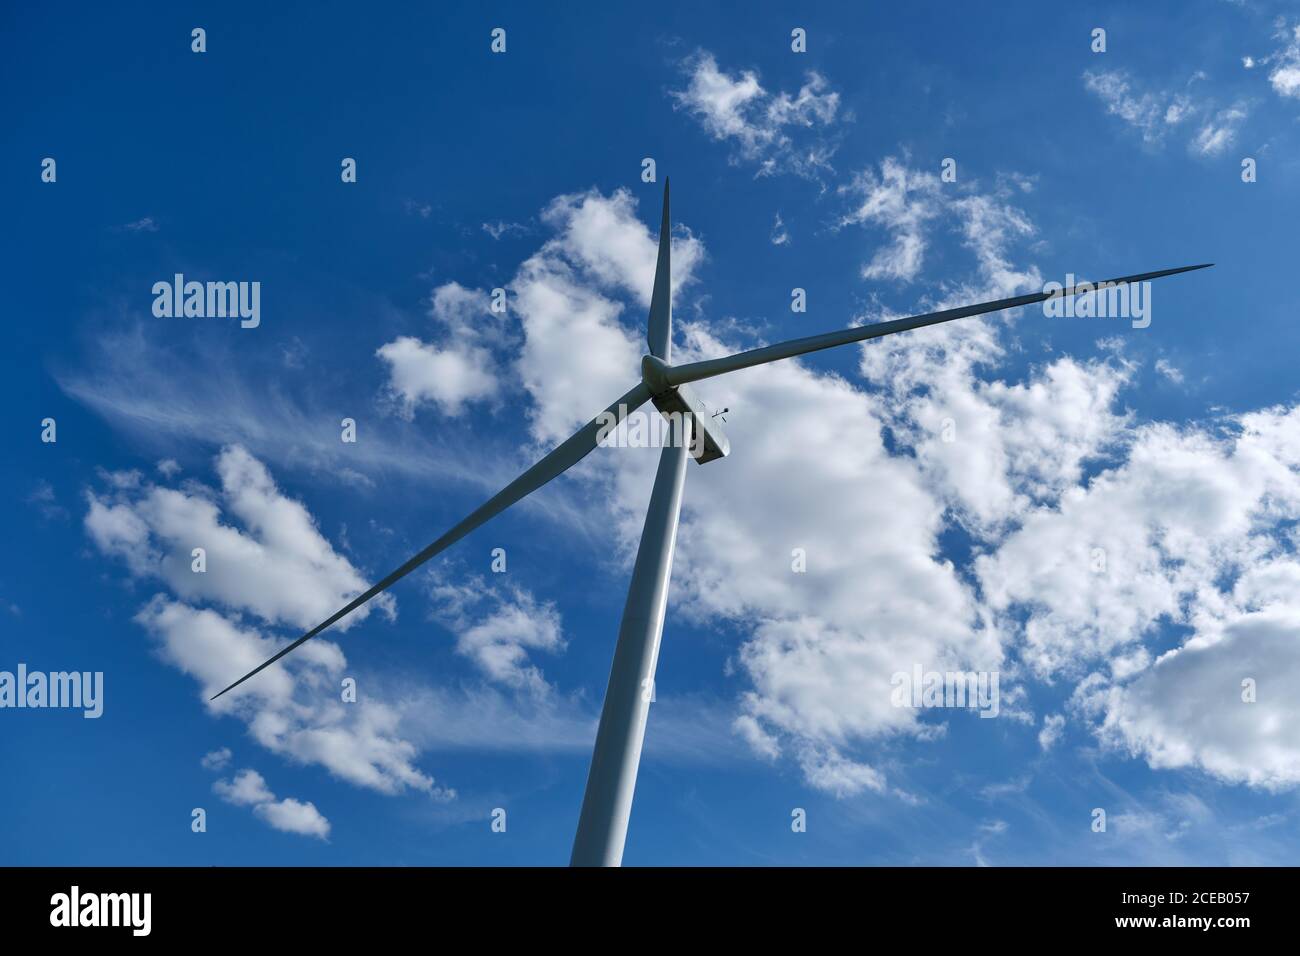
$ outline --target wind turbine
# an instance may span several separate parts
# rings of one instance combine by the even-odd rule
[[[672,438],[662,450],[620,627],[571,858],[574,866],[618,866],[621,862],[660,645],[688,455],[702,465],[728,455],[729,444],[719,425],[689,387],[689,383],[774,361],[954,320],[1205,268],[1212,264],[1187,266],[987,302],[801,338],[717,358],[671,366],[671,289],[669,183],[665,181],[657,261],[648,320],[648,353],[641,361],[641,380],[597,416],[447,532],[349,603],[212,698],[220,697],[314,637],[501,512],[569,469],[596,448],[608,431],[649,400],[669,420]]]

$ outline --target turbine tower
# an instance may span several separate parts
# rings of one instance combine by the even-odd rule
[[[717,358],[675,366],[671,364],[671,281],[669,183],[666,179],[655,274],[647,329],[648,353],[641,361],[641,380],[598,415],[455,526],[366,591],[212,698],[220,697],[314,637],[501,512],[569,469],[596,448],[603,435],[648,401],[668,418],[671,439],[661,454],[618,636],[571,857],[574,866],[617,866],[621,864],[665,616],[669,582],[688,456],[702,465],[727,456],[730,447],[717,422],[689,388],[689,383],[774,361],[954,320],[1205,268],[1212,264],[1188,266],[992,301],[801,338]]]

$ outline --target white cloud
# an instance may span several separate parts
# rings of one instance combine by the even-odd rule
[[[389,366],[388,387],[399,403],[402,413],[409,419],[420,405],[427,403],[435,404],[443,415],[454,416],[461,414],[467,404],[497,397],[502,387],[499,368],[490,346],[500,344],[506,339],[501,315],[491,311],[489,294],[482,290],[470,290],[453,281],[436,288],[432,295],[430,316],[441,329],[442,346],[426,343],[413,336],[403,335],[378,348],[376,355]]]
[[[879,793],[886,788],[883,775],[866,765],[847,760],[836,752],[824,753],[810,749],[801,754],[800,763],[806,779],[810,785],[838,797],[854,796],[867,790]]]
[[[216,461],[222,484],[220,495],[194,482],[181,489],[162,488],[119,473],[106,498],[90,492],[86,530],[102,552],[120,558],[135,579],[162,579],[180,599],[157,593],[134,618],[154,638],[161,658],[198,681],[205,706],[215,714],[233,714],[245,722],[252,737],[269,750],[297,761],[320,765],[341,779],[388,794],[412,788],[442,800],[452,795],[414,765],[417,749],[401,736],[402,713],[373,694],[355,704],[342,704],[337,691],[347,663],[337,644],[321,636],[215,702],[208,698],[273,655],[284,642],[245,621],[244,614],[299,630],[318,623],[366,585],[362,576],[320,534],[304,506],[281,495],[264,466],[240,448],[225,449]],[[191,572],[190,546],[199,541],[208,549],[206,573]],[[243,522],[246,532],[224,523],[218,501]],[[365,618],[364,607],[335,625],[341,630]],[[195,605],[215,603],[221,610]]]
[[[1300,64],[1292,63],[1282,65],[1274,69],[1270,76],[1270,82],[1277,93],[1285,97],[1300,98]]]
[[[262,776],[254,770],[245,769],[237,772],[232,782],[222,778],[214,783],[213,790],[226,801],[237,806],[253,806],[259,803],[268,802],[275,799],[274,794],[269,791]]]
[[[1165,654],[1129,683],[1111,684],[1096,679],[1082,684],[1075,698],[1081,710],[1099,721],[1098,732],[1103,741],[1116,749],[1145,758],[1154,769],[1195,767],[1229,783],[1242,783],[1271,790],[1292,789],[1300,783],[1300,705],[1290,690],[1300,678],[1300,657],[1295,650],[1295,635],[1300,624],[1300,563],[1288,557],[1263,560],[1243,573],[1230,594],[1199,600],[1190,616],[1196,623],[1194,635],[1179,647]],[[1254,681],[1256,701],[1246,702],[1243,681]]]
[[[275,829],[287,832],[327,839],[330,831],[330,823],[316,808],[311,802],[301,802],[291,798],[285,798],[274,802],[260,804],[254,808],[254,813]]]
[[[1003,527],[1037,503],[1054,498],[1079,479],[1085,463],[1117,443],[1129,420],[1113,411],[1112,404],[1133,370],[1118,357],[1084,363],[1065,356],[1031,372],[1025,382],[1011,383],[986,377],[1005,357],[998,331],[1010,317],[988,316],[882,339],[861,347],[861,371],[867,380],[880,383],[881,399],[873,403],[873,412],[889,425],[895,439],[912,451],[929,487],[971,529],[988,533]],[[981,193],[972,184],[952,198],[930,189],[928,221],[940,212],[975,259],[975,281],[949,287],[940,300],[924,302],[924,309],[939,309],[963,303],[1010,296],[1042,287],[1042,277],[1035,267],[1014,265],[1017,246],[1035,237],[1033,222],[1010,201],[1016,193],[1004,184],[991,193]],[[890,158],[882,181],[909,183],[921,174]],[[925,233],[917,233],[916,246],[925,244]]]
[[[1081,363],[1066,356],[1032,372],[1027,383],[984,381],[975,373],[978,366],[999,356],[979,351],[986,343],[973,331],[968,341],[960,333],[944,344],[937,335],[918,337],[909,351],[902,343],[862,351],[864,373],[888,384],[880,413],[889,419],[896,436],[912,449],[932,489],[953,508],[968,529],[991,532],[1024,515],[1039,502],[1051,500],[1078,481],[1085,463],[1118,441],[1128,419],[1112,411],[1111,402],[1128,379],[1127,368],[1103,361]]]
[[[277,799],[267,786],[263,777],[254,770],[246,769],[237,772],[233,781],[219,780],[214,784],[214,791],[232,805],[252,807],[254,814],[276,830],[327,839],[330,831],[330,823],[311,802],[301,802],[291,798]]]
[[[485,222],[481,224],[481,229],[494,239],[498,240],[505,236],[523,235],[529,233],[529,228],[522,224],[498,220],[494,222]]]
[[[1006,317],[969,320],[863,346],[861,371],[881,388],[869,393],[793,360],[701,383],[702,398],[730,408],[731,460],[691,472],[674,573],[673,611],[738,635],[733,672],[746,683],[731,730],[764,760],[791,759],[811,785],[841,796],[890,790],[879,748],[897,737],[936,737],[945,725],[891,704],[889,675],[918,663],[930,668],[997,669],[1031,679],[1078,681],[1071,712],[1108,745],[1161,766],[1197,767],[1224,779],[1273,788],[1293,785],[1300,762],[1299,723],[1278,700],[1243,706],[1236,674],[1225,691],[1213,683],[1233,659],[1291,679],[1292,662],[1277,635],[1292,612],[1282,596],[1291,569],[1224,591],[1244,569],[1283,558],[1285,524],[1300,516],[1300,412],[1273,409],[1227,423],[1225,429],[1134,423],[1117,401],[1136,368],[1114,349],[1099,360],[1057,358],[1013,382],[998,378]],[[511,285],[523,338],[516,371],[532,403],[532,436],[541,445],[562,438],[636,379],[655,245],[628,195],[587,193],[557,198],[542,219],[556,234],[520,267]],[[895,233],[877,271],[907,279],[920,274],[931,227],[952,228],[974,263],[969,281],[944,285],[926,308],[1013,294],[1043,281],[1018,248],[1036,236],[1033,224],[1003,187],[983,194],[970,182],[949,194],[898,159],[855,184],[863,208],[846,218]],[[493,689],[499,721],[468,721],[444,693],[422,733],[456,746],[500,746],[505,726],[579,749],[591,719],[553,690],[531,704],[532,719]],[[499,621],[459,648],[505,688],[545,685],[528,655],[558,646],[558,630],[516,628],[531,597],[506,594]],[[603,449],[574,473],[606,502],[626,561],[635,548],[656,457],[630,449]],[[944,561],[939,537],[953,514],[972,532],[976,556],[968,569]],[[679,321],[681,362],[732,350],[701,325]],[[759,95],[756,78],[742,77],[720,92],[717,122],[726,125]],[[1156,641],[1170,624],[1189,628],[1195,637],[1160,658]],[[1041,749],[1057,747],[1066,716],[1052,713],[1036,729]],[[704,250],[689,242],[675,279],[688,281]],[[791,572],[793,548],[805,549],[808,573]],[[1199,700],[1212,715],[1187,721],[1188,700]],[[941,440],[943,418],[956,424],[955,449]],[[464,620],[494,620],[491,600]],[[887,425],[902,454],[888,450],[881,432]]]
[[[564,648],[560,617],[553,604],[537,601],[529,591],[500,583],[490,587],[481,575],[455,584],[446,574],[429,574],[429,591],[435,602],[434,617],[457,634],[457,651],[472,660],[490,680],[533,695],[546,695],[551,689],[539,668],[529,663],[528,652],[533,649],[556,654]]]
[[[1291,674],[1282,643],[1268,640],[1268,628],[1292,612],[1262,578],[1239,593],[1223,582],[1285,550],[1278,525],[1299,515],[1300,413],[1274,409],[1230,423],[1228,437],[1210,427],[1133,426],[1117,400],[1135,368],[1116,351],[1099,360],[1056,359],[1011,382],[994,376],[1004,354],[1002,317],[970,320],[862,347],[862,371],[881,387],[869,392],[793,360],[700,383],[704,400],[732,408],[730,461],[692,470],[677,552],[672,611],[737,636],[731,671],[744,684],[730,730],[764,760],[792,760],[811,785],[841,796],[889,790],[880,748],[899,737],[926,739],[943,733],[943,722],[891,705],[889,675],[918,663],[933,669],[1025,669],[1029,678],[1081,680],[1072,713],[1111,746],[1164,766],[1188,766],[1258,786],[1290,786],[1300,763],[1300,742],[1276,728],[1298,724],[1272,701],[1253,725],[1234,712],[1214,728],[1183,721],[1174,686],[1210,687],[1223,643],[1266,673]],[[441,794],[413,764],[417,746],[585,748],[592,716],[546,683],[530,656],[562,647],[559,624],[529,593],[509,590],[475,601],[453,587],[459,650],[501,687],[478,688],[470,695],[419,687],[400,708],[344,712],[306,702],[298,689],[335,683],[343,665],[339,648],[326,641],[291,667],[269,671],[240,706],[255,738],[274,750],[389,793],[407,786]],[[522,337],[515,370],[531,403],[531,436],[541,445],[563,438],[636,379],[656,246],[629,194],[589,192],[555,199],[541,217],[555,235],[521,265],[510,287]],[[1035,237],[1033,224],[1003,189],[981,194],[972,183],[945,194],[899,160],[890,160],[861,194],[869,210],[858,219],[899,232],[898,275],[919,275],[930,227],[952,228],[974,263],[969,281],[942,286],[929,307],[1009,294],[1042,284],[1017,247]],[[230,660],[259,662],[276,642],[242,622],[159,596],[141,614],[166,656],[205,683],[228,677]],[[655,461],[654,452],[603,448],[574,473],[631,562]],[[154,492],[142,478],[125,476],[106,498],[97,533],[113,553],[148,557],[160,536],[151,512],[137,506]],[[944,559],[939,537],[955,514],[976,539],[973,567],[958,569]],[[733,350],[701,325],[679,320],[679,362]],[[697,239],[675,239],[675,282],[688,283],[704,254]],[[1170,621],[1197,635],[1161,659],[1153,638]],[[1057,746],[1066,717],[1054,713],[1037,730],[1043,750]],[[957,449],[946,447],[937,426],[947,417],[956,423]],[[808,573],[791,571],[793,548],[805,549]],[[1107,573],[1094,574],[1094,548],[1104,549]],[[265,620],[285,611],[238,607]],[[1108,466],[1086,479],[1087,464]]]
[[[863,348],[864,366],[874,380],[897,383],[899,401],[881,400],[790,361],[713,380],[700,389],[706,400],[733,408],[731,469],[744,467],[745,481],[736,482],[725,467],[693,470],[678,548],[673,607],[681,613],[737,627],[743,642],[735,660],[753,688],[744,694],[734,731],[766,760],[789,753],[812,784],[841,795],[886,788],[883,772],[869,758],[874,743],[899,733],[926,737],[942,729],[890,704],[888,675],[913,664],[996,667],[1015,627],[989,628],[979,603],[948,565],[934,559],[945,506],[956,502],[976,528],[1008,526],[1059,498],[1081,480],[1083,463],[1115,445],[1129,419],[1112,409],[1116,398],[1132,369],[1118,356],[1087,363],[1060,358],[1021,383],[983,382],[975,371],[1001,359],[996,322],[975,320],[937,333]],[[624,328],[616,295],[649,283],[620,277],[649,271],[654,249],[646,242],[634,256],[613,258],[599,250],[625,248],[622,234],[645,231],[633,217],[612,214],[619,203],[591,194],[584,202],[612,207],[579,217],[567,201],[548,220],[562,235],[524,265],[517,280],[525,338],[523,364],[571,340],[573,315],[581,315],[591,374],[524,377],[537,409],[533,431],[540,441],[561,437],[625,387],[635,374],[641,316],[633,314],[635,332]],[[979,285],[949,288],[948,298],[987,298],[1042,284],[1036,269],[1014,265],[1013,247],[1034,234],[1032,223],[999,192],[985,195],[968,188],[949,203],[960,239],[974,257]],[[654,457],[614,448],[589,460],[579,474],[609,487],[625,555],[635,546]],[[949,476],[926,445],[926,406],[914,396],[939,392],[969,407],[960,417],[972,449],[992,448],[983,483],[953,467]],[[681,362],[731,350],[698,325],[681,322]],[[889,454],[879,437],[882,419],[921,451],[915,459]],[[805,548],[811,569],[806,576],[790,572],[791,548]],[[873,535],[845,537],[843,527],[871,527]],[[890,488],[889,496],[863,496],[862,486]],[[894,179],[911,175],[899,164]]]
[[[839,106],[839,94],[829,90],[825,78],[810,71],[803,86],[793,96],[785,92],[771,94],[761,85],[756,72],[746,70],[734,75],[720,70],[713,54],[701,51],[683,61],[682,68],[689,78],[686,88],[669,92],[677,107],[690,113],[713,139],[734,144],[737,159],[759,165],[759,176],[788,171],[808,178],[831,170],[829,160],[835,147],[819,137],[811,135],[805,143],[803,132],[833,125]]]
[[[882,162],[879,177],[870,168],[859,172],[848,185],[839,188],[840,193],[854,198],[857,206],[841,219],[841,224],[869,224],[881,226],[891,234],[891,244],[878,250],[862,270],[863,278],[911,281],[921,272],[926,248],[925,226],[938,215],[941,201],[939,178],[932,173],[911,169],[891,156]]]
[[[347,663],[338,645],[319,637],[303,645],[281,664],[275,665],[216,701],[207,700],[237,676],[246,673],[273,654],[282,643],[241,627],[211,609],[197,609],[157,594],[135,618],[156,639],[162,659],[199,681],[207,708],[215,714],[231,714],[244,721],[252,738],[266,749],[299,762],[319,765],[346,782],[392,795],[410,788],[444,800],[451,792],[435,787],[432,779],[414,765],[418,749],[402,736],[402,712],[383,702],[382,694],[371,694],[353,704],[343,704],[337,691]]]
[[[770,240],[773,245],[781,246],[790,244],[791,240],[789,232],[778,210],[775,215],[774,222],[770,236]]]
[[[1154,366],[1156,372],[1175,384],[1182,384],[1185,379],[1184,373],[1165,358],[1156,359]]]
[[[727,424],[733,450],[729,468],[693,469],[676,559],[674,601],[686,613],[737,628],[742,642],[735,659],[753,688],[742,696],[742,713],[754,721],[738,728],[759,754],[770,756],[777,747],[794,756],[811,784],[842,794],[883,787],[883,775],[858,756],[869,743],[894,734],[927,734],[915,711],[891,706],[889,676],[918,662],[935,667],[941,661],[977,662],[991,670],[1001,656],[995,640],[979,626],[973,602],[951,567],[935,559],[943,506],[924,490],[914,462],[887,453],[870,399],[845,383],[789,362],[735,374],[709,383],[707,398],[740,411]],[[624,538],[631,539],[638,528],[644,492],[637,494],[629,474],[622,493]],[[720,350],[698,329],[693,333],[703,355]],[[806,554],[807,573],[794,573],[795,548]],[[844,535],[845,527],[872,528],[872,534]],[[863,488],[890,488],[889,495],[863,494]]]
[[[775,737],[764,730],[760,722],[753,716],[749,714],[739,714],[733,722],[733,729],[749,746],[755,754],[768,760],[774,760],[779,757],[781,752],[779,744]]]
[[[151,217],[146,216],[138,220],[122,225],[118,230],[132,233],[153,232],[157,232],[159,229],[157,222]]]
[[[228,748],[222,748],[209,752],[201,760],[201,765],[204,769],[218,771],[224,769],[229,763],[232,757],[232,751]]]
[[[1189,149],[1194,153],[1205,156],[1212,156],[1221,154],[1235,142],[1238,129],[1247,117],[1246,108],[1241,103],[1219,111],[1202,125],[1189,145]]]
[[[1138,91],[1134,89],[1132,78],[1121,71],[1087,70],[1083,75],[1085,87],[1103,102],[1108,114],[1117,116],[1140,132],[1145,142],[1154,144],[1162,141],[1169,127],[1177,125],[1190,113],[1190,105],[1185,97],[1173,96],[1164,92]]]
[[[310,397],[299,401],[286,391],[280,352],[266,352],[274,366],[259,365],[259,355],[238,352],[208,336],[193,340],[188,350],[173,340],[163,343],[139,324],[98,337],[83,368],[55,372],[61,387],[145,448],[175,456],[179,447],[191,447],[205,455],[219,447],[239,445],[261,460],[293,473],[308,472],[331,483],[368,487],[378,478],[398,476],[424,481],[450,480],[495,492],[515,468],[512,456],[496,454],[489,438],[479,446],[485,454],[471,463],[451,449],[443,437],[417,426],[402,428],[399,423],[363,431],[363,440],[349,444],[341,443],[337,396],[325,407]],[[369,397],[339,392],[350,407],[365,408]],[[140,367],[153,370],[147,377],[135,373]]]
[[[1044,717],[1043,726],[1038,736],[1038,742],[1042,750],[1046,751],[1051,750],[1064,734],[1065,716],[1057,713]]]
[[[1179,430],[1164,424],[1145,425],[1137,431],[1126,462],[1095,477],[1088,486],[1067,489],[1055,507],[1036,511],[992,553],[979,557],[974,565],[990,607],[999,613],[1018,608],[1029,613],[1023,625],[1026,659],[1038,673],[1078,672],[1085,666],[1111,657],[1128,673],[1143,663],[1124,657],[1159,622],[1189,623],[1201,602],[1218,603],[1216,582],[1236,568],[1247,566],[1277,546],[1260,531],[1295,509],[1300,500],[1300,479],[1293,470],[1299,457],[1293,436],[1300,433],[1300,412],[1276,410],[1243,417],[1238,436],[1229,440],[1200,429]]]
[[[842,794],[883,786],[881,773],[853,755],[865,740],[889,733],[926,733],[913,712],[891,707],[889,675],[919,660],[997,660],[997,642],[977,628],[972,602],[951,568],[933,559],[942,507],[921,489],[914,465],[885,451],[869,399],[837,378],[818,376],[792,361],[711,381],[700,392],[714,404],[746,410],[728,425],[735,451],[728,466],[691,470],[691,487],[678,544],[674,582],[674,608],[741,628],[745,643],[737,659],[756,689],[744,699],[737,729],[763,756],[788,750],[817,785]],[[588,195],[583,202],[606,207],[576,215],[582,204],[566,201],[547,220],[561,234],[527,262],[514,280],[525,337],[522,375],[535,406],[534,433],[540,442],[562,437],[634,381],[644,319],[637,309],[634,332],[621,325],[619,302],[606,296],[648,287],[655,252],[639,220],[621,213],[622,199]],[[639,535],[655,454],[613,447],[591,457],[578,474],[607,488],[624,553],[629,556]],[[698,326],[681,322],[680,362],[730,350]],[[794,575],[789,564],[793,547],[806,548],[811,572]],[[860,494],[863,483],[892,489],[888,498]],[[845,526],[873,527],[874,534],[844,539]],[[627,248],[636,237],[634,256],[611,257],[607,250]],[[585,343],[581,355],[571,355],[574,340]],[[838,512],[823,507],[828,501],[842,502]],[[735,469],[744,469],[745,481],[734,481]],[[710,502],[697,512],[691,500]],[[878,569],[864,580],[861,567]]]
[[[215,460],[222,487],[218,493],[196,483],[181,491],[147,483],[98,494],[89,491],[86,529],[101,552],[123,559],[135,576],[163,580],[181,599],[192,602],[212,601],[228,609],[251,611],[268,624],[282,624],[304,629],[315,625],[368,585],[367,580],[321,534],[304,505],[281,494],[264,465],[240,446],[225,447]],[[370,611],[364,606],[336,625],[342,631],[365,619]],[[198,573],[193,570],[193,548],[205,549],[206,572]],[[222,508],[243,524],[244,531],[222,521]],[[391,614],[395,604],[389,596],[378,605]]]
[[[1042,282],[1035,269],[1015,270],[1007,257],[1013,243],[1032,237],[1036,230],[1026,215],[1009,201],[1017,189],[1023,194],[1032,181],[1017,175],[1004,176],[993,193],[978,193],[973,183],[944,188],[936,174],[908,166],[906,160],[888,156],[881,162],[879,174],[867,167],[839,190],[853,205],[839,220],[839,225],[874,225],[890,233],[890,243],[878,249],[862,269],[863,278],[913,281],[920,275],[931,238],[929,231],[934,222],[941,219],[957,231],[964,245],[975,255],[979,271],[990,292],[1004,296]],[[963,295],[975,292],[971,289],[961,289]]]
[[[557,197],[543,212],[543,221],[557,233],[521,265],[511,284],[525,340],[515,368],[532,402],[532,433],[539,444],[549,446],[565,438],[639,379],[639,360],[644,351],[644,325],[652,288],[657,240],[636,215],[636,202],[625,189],[607,197],[595,191]],[[703,245],[688,233],[672,241],[674,290],[684,289],[703,260]],[[633,296],[635,313],[628,317],[635,331],[622,325],[624,307],[619,297]]]
[[[455,348],[440,349],[410,336],[400,336],[377,350],[376,355],[389,365],[389,385],[402,401],[404,413],[409,416],[421,402],[433,402],[445,415],[454,416],[462,412],[466,403],[492,397],[499,390],[493,362],[486,350],[475,348]]]
[[[1239,129],[1248,117],[1247,105],[1241,102],[1217,110],[1209,100],[1197,101],[1187,93],[1153,89],[1138,90],[1136,80],[1123,71],[1086,70],[1083,75],[1084,86],[1104,103],[1108,114],[1118,116],[1141,134],[1144,143],[1153,146],[1160,145],[1171,130],[1192,119],[1198,119],[1199,123],[1186,148],[1193,154],[1206,157],[1219,155],[1234,144]],[[1206,76],[1198,70],[1186,83],[1187,89]]]
[[[1300,98],[1300,22],[1287,29],[1283,24],[1279,29],[1277,37],[1283,41],[1283,46],[1275,53],[1261,62],[1274,64],[1269,73],[1269,82],[1278,95],[1287,98]]]

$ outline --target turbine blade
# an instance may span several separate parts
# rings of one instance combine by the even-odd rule
[[[671,367],[665,371],[668,385],[675,386],[782,359],[967,317],[1029,305],[1055,298],[1070,296],[1105,286],[1140,282],[1205,268],[1213,264],[1200,264],[1113,279],[1106,282],[1083,284],[1051,293],[1035,293],[951,309],[797,339],[734,354],[729,356]]]
[[[671,284],[669,182],[666,177],[665,183],[657,262],[648,322],[647,338],[650,354],[670,362],[671,338]]]
[[[610,428],[608,414],[612,414],[614,423],[621,422],[628,413],[644,404],[651,396],[645,384],[638,384],[495,495],[435,541],[328,618],[214,696],[214,700],[255,675],[327,628],[496,515],[561,474],[582,459],[596,447],[601,430]]]

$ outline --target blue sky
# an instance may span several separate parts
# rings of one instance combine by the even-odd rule
[[[0,862],[22,864],[552,864],[566,862],[654,457],[652,450],[601,449],[571,474],[473,534],[362,617],[244,695],[209,706],[210,693],[425,545],[636,380],[664,175],[672,178],[678,352],[697,358],[954,303],[1040,290],[1044,283],[1215,261],[1215,269],[1154,284],[1150,327],[1112,318],[1047,319],[1040,310],[979,319],[700,383],[704,400],[728,407],[732,457],[688,473],[681,542],[627,852],[627,864],[1209,864],[1294,862],[1300,712],[1283,688],[1299,676],[1300,411],[1296,410],[1293,258],[1300,142],[1300,21],[1286,3],[1003,4],[997,17],[955,4],[732,8],[498,5],[432,10],[161,5],[121,12],[14,8],[3,13],[7,326],[1,476],[8,546],[0,555],[0,669],[103,671],[104,716],[57,710],[0,710]],[[914,665],[999,672],[1000,717],[892,707],[888,678]],[[179,272],[194,280],[260,282],[261,323],[153,316],[152,285]],[[189,572],[190,545],[207,548],[211,570]],[[505,316],[486,308],[492,288],[507,290]],[[357,680],[357,704],[338,700],[343,677]],[[358,442],[339,441],[341,418],[357,421]],[[207,53],[190,52],[192,28],[207,29]],[[506,53],[489,52],[492,28],[506,29]],[[807,833],[791,832],[791,809],[807,810]],[[791,573],[794,547],[806,549],[808,573]],[[342,158],[357,160],[357,182],[340,181]],[[44,418],[57,420],[57,443],[39,441]],[[207,810],[207,833],[190,831],[194,807]],[[807,30],[807,53],[791,52],[793,28]],[[807,312],[790,311],[793,288],[807,290]]]

